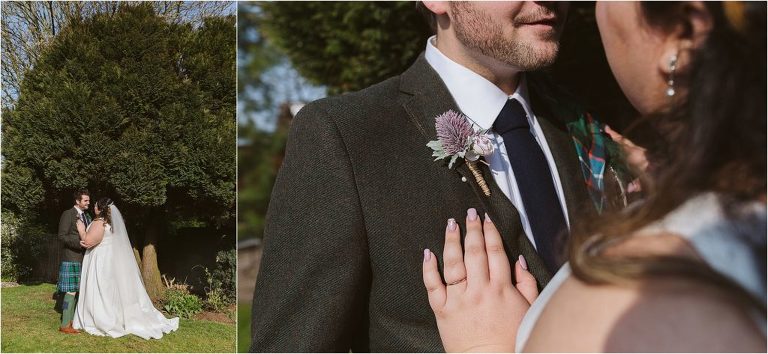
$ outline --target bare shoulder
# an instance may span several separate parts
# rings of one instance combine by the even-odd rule
[[[743,352],[766,352],[766,339],[747,310],[729,300],[725,293],[708,286],[693,282],[667,279],[651,279],[629,286],[606,285],[602,286],[591,286],[571,277],[558,290],[550,300],[538,321],[525,347],[525,351],[550,351],[633,352],[637,351],[654,352]]]
[[[102,229],[105,228],[106,223],[105,222],[103,219],[96,219],[92,221],[91,229],[92,228]]]

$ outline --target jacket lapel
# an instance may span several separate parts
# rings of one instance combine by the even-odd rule
[[[477,164],[491,192],[490,197],[485,196],[468,167],[462,160],[458,160],[452,171],[448,169],[447,162],[439,161],[433,162],[444,164],[447,173],[456,174],[455,178],[464,178],[470,185],[476,197],[495,224],[505,242],[505,247],[511,258],[521,254],[526,258],[529,268],[542,288],[549,280],[551,275],[526,236],[523,230],[518,211],[498,187],[488,167],[481,163]],[[422,54],[408,70],[401,75],[400,89],[403,94],[401,98],[402,105],[411,120],[424,136],[424,153],[432,154],[426,145],[430,140],[436,140],[435,117],[449,110],[460,111],[455,101],[439,76],[431,67]],[[512,264],[516,259],[510,259]]]

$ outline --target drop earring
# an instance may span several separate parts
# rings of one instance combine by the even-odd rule
[[[670,74],[667,83],[668,86],[666,90],[666,94],[668,97],[672,97],[676,94],[675,85],[675,73],[678,61],[678,57],[677,52],[670,57],[669,64]]]

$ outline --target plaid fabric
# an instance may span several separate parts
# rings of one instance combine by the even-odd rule
[[[550,79],[546,77],[541,80],[529,80],[529,86],[542,95],[542,105],[550,108],[564,121],[574,144],[580,163],[583,177],[591,199],[598,213],[602,213],[610,204],[606,192],[604,177],[609,170],[614,173],[619,180],[627,181],[631,175],[625,164],[623,153],[620,146],[616,143],[604,132],[602,123],[592,117],[583,106],[577,103],[578,99],[568,94],[552,84]]]
[[[79,291],[80,278],[81,270],[81,262],[71,262],[65,261],[61,263],[59,273],[59,277],[57,285],[57,290],[60,292],[75,292]]]
[[[576,148],[579,160],[582,167],[582,172],[591,198],[598,212],[602,212],[606,203],[606,197],[604,191],[604,182],[603,178],[606,167],[606,158],[607,154],[606,145],[606,138],[599,123],[588,113],[584,112],[579,119],[568,124],[568,128]]]

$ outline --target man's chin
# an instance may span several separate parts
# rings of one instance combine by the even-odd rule
[[[519,64],[524,71],[530,71],[539,70],[553,65],[557,57],[559,50],[559,43],[555,42],[549,42],[547,43],[539,43],[529,47],[528,55],[523,58],[519,58]]]
[[[524,35],[519,36],[517,39],[525,43],[532,48],[536,48],[542,50],[554,51],[556,52],[559,47],[559,35],[555,32],[533,32],[529,33],[524,33]]]

